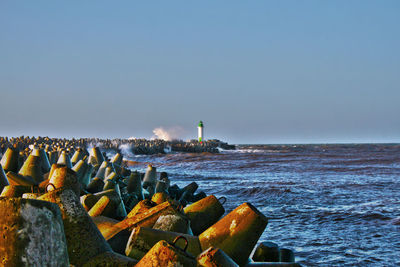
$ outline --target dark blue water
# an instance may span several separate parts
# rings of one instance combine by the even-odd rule
[[[362,145],[283,145],[239,146],[238,151],[224,151],[219,154],[176,154],[145,156],[132,156],[133,160],[138,161],[137,169],[143,171],[146,163],[153,163],[159,171],[167,171],[173,183],[183,186],[192,181],[199,183],[199,190],[219,196],[226,196],[228,200],[225,205],[227,213],[244,202],[250,202],[269,218],[269,223],[260,241],[273,241],[281,246],[294,249],[297,261],[307,266],[321,265],[326,266],[346,265],[351,266],[387,266],[400,265],[400,145],[386,145],[364,144]]]

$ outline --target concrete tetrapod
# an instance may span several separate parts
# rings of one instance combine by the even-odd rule
[[[123,199],[125,206],[127,211],[131,211],[139,202],[136,195],[132,194],[126,194],[124,198]]]
[[[104,181],[112,180],[116,182],[120,179],[120,178],[116,172],[111,167],[107,167],[106,169],[106,173],[105,173],[106,175]]]
[[[93,217],[92,219],[100,231],[101,232],[105,229],[112,227],[116,224],[120,222],[120,221],[104,216],[95,216],[97,217]]]
[[[104,178],[105,176],[104,181],[111,180],[115,181],[116,182],[120,182],[118,181],[122,180],[122,176],[119,175],[115,169],[112,163],[109,163],[109,166],[105,169]]]
[[[50,177],[49,178],[49,182],[47,186],[46,187],[47,191],[56,190],[54,189],[61,188],[67,188],[73,190],[78,197],[79,197],[81,189],[81,186],[76,176],[76,173],[71,169],[65,166],[66,165],[53,164],[52,167],[52,172]]]
[[[164,181],[167,185],[167,190],[170,185],[170,179],[169,181],[168,174],[166,172],[162,172],[161,171],[159,180]]]
[[[50,170],[51,166],[48,158],[47,155],[43,149],[35,148],[32,151],[32,155],[41,157],[40,158],[41,164],[41,169],[43,173],[47,173]]]
[[[9,185],[4,187],[1,193],[1,197],[20,197],[25,193],[29,193],[33,191],[33,187],[29,186],[19,185]]]
[[[119,152],[115,154],[111,160],[111,162],[115,165],[121,166],[122,164],[123,158],[121,154],[121,152],[120,154]]]
[[[158,180],[156,184],[155,191],[156,193],[163,192],[168,193],[168,190],[170,186],[170,181],[166,172],[161,172],[160,175],[160,180]]]
[[[71,159],[71,163],[74,164],[75,164],[79,161],[83,159],[85,155],[85,153],[84,153],[82,148],[78,148],[74,153]]]
[[[87,187],[86,190],[91,193],[96,193],[100,191],[102,191],[103,188],[105,183],[104,182],[101,178],[95,177],[90,182]]]
[[[82,205],[85,209],[87,211],[89,211],[96,203],[100,199],[92,194],[87,194],[80,197],[80,201]]]
[[[113,189],[108,189],[110,190],[105,190],[94,194],[94,196],[98,197],[99,200],[102,196],[107,196],[114,204],[116,208],[115,214],[116,218],[117,219],[121,218],[125,218],[127,215],[124,203],[123,202],[120,194],[117,190]]]
[[[140,174],[136,171],[134,172],[132,172],[129,177],[128,180],[127,190],[129,194],[134,194],[137,196],[138,200],[142,200],[144,199],[143,192],[142,184]]]
[[[152,196],[155,190],[156,183],[157,179],[156,174],[156,167],[154,167],[150,164],[147,169],[145,175],[143,179],[143,188],[145,188],[150,194],[150,196]]]
[[[17,148],[9,147],[6,151],[2,157],[0,163],[5,171],[6,172],[7,172],[11,171],[16,173],[18,170],[19,151]]]
[[[101,165],[104,160],[104,158],[99,148],[97,147],[93,147],[90,154],[88,161],[90,163],[93,165]]]
[[[188,185],[184,187],[180,193],[181,193],[179,200],[180,204],[181,202],[183,206],[187,206],[186,205],[191,198],[193,198],[193,195],[196,190],[197,190],[198,186],[199,185],[195,182],[193,182]]]
[[[187,192],[191,194],[194,194],[195,192],[198,188],[198,184],[195,182],[193,182],[187,185],[183,188],[183,192]]]
[[[156,206],[157,204],[150,200],[146,199],[144,199],[135,205],[133,209],[131,210],[127,216],[127,218],[130,218],[143,213],[150,209],[151,208]]]
[[[146,227],[138,227],[133,229],[131,233],[128,241],[126,247],[125,254],[130,257],[139,260],[158,242],[161,240],[164,240],[168,242],[172,242],[179,236],[184,236],[188,242],[187,252],[194,256],[196,256],[200,254],[202,250],[197,236],[193,236],[174,232],[158,230]],[[183,239],[177,242],[180,246],[184,245]]]
[[[100,256],[102,254],[110,255],[109,260],[109,264],[115,264],[115,266],[122,266],[120,264],[128,264],[125,266],[134,266],[135,262],[132,260],[113,253],[110,247],[90,217],[81,205],[77,196],[72,190],[68,189],[60,188],[42,195],[38,199],[56,203],[60,208],[62,216],[68,248],[69,261],[73,265],[80,266],[95,261],[95,257]]]
[[[73,167],[72,170],[76,172],[77,176],[77,177],[83,188],[86,188],[88,186],[90,179],[90,174],[92,170],[93,166],[89,164],[87,164],[84,160],[80,159]]]
[[[103,190],[115,189],[121,196],[120,187],[118,183],[118,176],[115,172],[111,172],[109,176],[106,177],[104,181],[105,183],[103,187]]]
[[[19,267],[20,266],[63,266],[68,267],[69,263],[66,240],[65,238],[63,224],[59,207],[53,203],[31,199],[13,198],[0,198],[0,237],[0,256],[0,262],[1,266]]]
[[[103,161],[100,166],[98,170],[97,171],[95,176],[104,180],[106,176],[105,177],[106,168],[107,168],[109,163],[107,162],[109,161]]]
[[[69,156],[66,152],[67,151],[63,150],[60,155],[58,159],[57,164],[66,166],[67,167],[71,169],[72,168],[72,164]]]
[[[100,216],[104,216],[112,218],[116,218],[116,207],[114,203],[112,202],[108,196],[104,195],[99,199],[96,203],[88,212],[88,214],[92,217]]]
[[[178,208],[172,203],[167,201],[163,203],[151,208],[144,212],[133,217],[128,218],[128,217],[105,232],[103,234],[107,240],[111,238],[123,230],[126,229],[132,230],[134,228],[139,226],[146,227],[152,227],[160,216],[170,214],[175,214],[179,213]]]
[[[165,193],[169,192],[166,190],[168,189],[167,184],[165,181],[159,180],[158,180],[156,184],[155,191],[155,193]]]
[[[194,257],[186,252],[187,245],[181,249],[175,243],[180,239],[186,239],[182,236],[178,236],[172,243],[162,240],[156,243],[150,250],[138,263],[135,267],[143,267],[154,266],[165,267],[176,266],[191,267],[196,266],[196,261]]]
[[[258,244],[252,256],[252,260],[256,262],[279,262],[280,260],[280,252],[279,247],[276,243],[270,242],[263,242],[259,244]]]
[[[185,213],[190,220],[191,224],[191,228],[194,235],[198,235],[205,231],[209,227],[218,221],[225,212],[225,210],[221,202],[213,195],[204,198],[184,208]]]
[[[266,227],[269,220],[253,206],[249,203],[243,203],[209,228],[199,235],[200,242],[203,249],[206,249],[211,246],[217,247],[221,249],[239,265],[244,265],[261,235]]]
[[[59,167],[59,166],[63,166],[61,165],[57,165],[59,164],[56,163],[52,164],[49,172],[47,176],[47,178],[50,178],[52,175],[55,169]]]
[[[121,230],[118,234],[107,240],[106,239],[107,242],[111,247],[113,251],[123,255],[125,254],[125,249],[130,235],[130,231],[126,230]],[[120,221],[104,216],[98,216],[96,217],[92,217],[92,219],[102,234],[104,233],[102,232],[107,232],[108,229],[114,227],[114,225],[118,223]]]
[[[21,168],[18,173],[19,174],[25,176],[30,176],[37,183],[41,183],[39,182],[43,181],[43,176],[41,168],[41,159],[39,156],[35,156],[31,154],[28,157],[23,164]]]
[[[197,266],[200,267],[239,267],[229,256],[220,249],[219,248],[209,247],[208,249],[204,251],[199,255],[197,257]]]
[[[156,222],[153,226],[153,229],[156,229],[165,231],[169,231],[178,233],[187,234],[193,235],[192,231],[190,227],[190,222],[188,218],[184,215],[179,213],[175,214],[171,214],[165,215],[160,216]]]
[[[157,193],[156,193],[152,196],[151,201],[152,201],[157,204],[160,204],[168,200],[172,200],[168,194],[164,192],[159,192]]]
[[[118,175],[117,174],[114,168],[112,163],[110,163],[108,167],[105,170],[105,175],[104,173],[105,179],[116,179]],[[113,174],[111,173],[116,173],[112,176],[109,175],[111,174]]]
[[[206,197],[207,197],[206,193],[202,191],[197,194],[192,196],[191,200],[192,202],[196,202]]]
[[[6,175],[10,185],[16,185],[33,186],[38,184],[33,180],[33,178],[32,177],[20,175],[11,171],[8,171]]]
[[[119,173],[121,175],[125,177],[129,176],[132,172],[131,170],[125,167],[121,167]]]
[[[291,249],[284,248],[280,248],[280,252],[279,261],[282,262],[295,262],[295,258],[294,253]]]
[[[113,189],[110,190],[102,191],[95,194],[87,194],[80,197],[80,201],[85,210],[89,212],[96,204],[97,206],[92,212],[92,216],[100,216],[103,212],[107,212],[103,215],[115,218],[122,218],[126,217],[126,213],[123,213],[125,209],[123,203],[119,194]],[[108,200],[104,199],[99,203],[100,199],[106,195]],[[94,212],[95,209],[98,212]],[[111,209],[110,211],[110,207],[112,207]]]
[[[169,196],[175,199],[179,199],[182,193],[181,191],[182,191],[179,187],[178,185],[174,184],[171,186],[169,186],[168,190],[168,194],[171,195]]]
[[[9,182],[5,173],[1,165],[0,166],[0,191],[2,191],[5,186],[9,185]]]
[[[58,154],[57,151],[51,151],[47,152],[47,157],[48,155],[49,162],[51,165],[56,163],[58,158]]]

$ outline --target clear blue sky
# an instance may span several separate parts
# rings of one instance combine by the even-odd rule
[[[0,1],[0,134],[9,136],[30,135],[78,137],[86,136],[109,137],[151,137],[153,128],[180,126],[186,130],[182,138],[196,137],[198,120],[204,120],[206,138],[217,138],[235,143],[379,142],[400,142],[400,1],[339,0],[335,1],[79,1],[10,1]]]

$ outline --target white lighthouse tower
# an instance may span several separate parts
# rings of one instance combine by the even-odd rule
[[[203,128],[203,123],[201,120],[198,125],[198,141],[201,142],[204,140],[203,137],[203,132],[204,126]]]

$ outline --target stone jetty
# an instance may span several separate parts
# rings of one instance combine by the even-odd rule
[[[160,140],[148,141],[142,140],[60,139],[19,137],[15,138],[1,138],[0,185],[0,260],[2,266],[200,266],[224,267],[245,266],[300,266],[295,261],[293,251],[270,242],[257,243],[268,224],[268,218],[250,203],[245,202],[226,213],[224,205],[227,200],[223,197],[218,198],[198,190],[198,184],[193,180],[182,188],[172,183],[173,179],[165,172],[157,172],[157,166],[149,165],[144,173],[127,168],[123,155],[119,152],[121,145],[130,144],[135,154],[140,148],[142,153],[162,153],[157,151],[167,145],[174,151],[197,152],[204,151],[212,152],[222,145],[229,149],[230,145],[215,141],[202,143],[166,142]],[[114,151],[112,158],[108,158],[104,152]]]
[[[23,150],[32,145],[41,144],[44,149],[48,146],[55,148],[60,148],[64,149],[68,152],[73,150],[78,147],[84,149],[88,149],[92,147],[98,147],[105,151],[110,151],[119,152],[123,149],[135,154],[153,154],[175,152],[203,153],[202,152],[218,153],[219,149],[234,150],[235,146],[219,140],[214,139],[201,142],[195,140],[185,141],[179,140],[167,141],[159,139],[150,140],[146,139],[105,139],[93,138],[67,139],[43,137],[36,137],[22,136],[20,137],[0,137],[0,153],[4,153],[7,148],[11,146],[16,146],[19,150]]]

